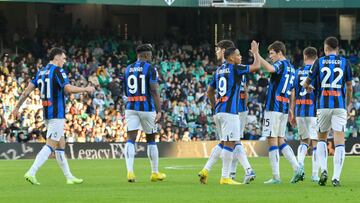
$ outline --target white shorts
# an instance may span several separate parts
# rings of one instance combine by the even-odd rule
[[[133,110],[125,110],[125,115],[127,126],[127,131],[131,131],[143,129],[143,130],[146,134],[152,134],[157,132],[157,126],[155,122],[156,116],[156,112],[137,111]]]
[[[64,137],[65,119],[48,119],[50,120],[45,120],[45,123],[47,130],[46,138],[49,139],[56,141],[60,141],[61,137]]]
[[[283,113],[279,112],[271,111],[265,111],[264,115],[263,128],[263,133],[262,131],[263,136],[268,137],[285,137],[286,128],[288,120],[288,114]]]
[[[317,130],[316,117],[296,117],[297,127],[298,125],[298,131],[301,138],[302,139],[308,139],[317,140],[318,138],[317,134]]]
[[[240,138],[243,138],[244,137],[244,133],[245,127],[247,123],[247,119],[248,111],[246,111],[238,113],[240,122]]]
[[[214,117],[214,119],[216,126],[220,139],[220,141],[240,141],[240,131],[239,120],[239,116],[235,114],[225,113],[217,113]]]
[[[330,131],[331,127],[334,131],[345,132],[347,121],[347,112],[345,109],[337,108],[335,109],[318,109],[317,112],[317,123],[318,131],[322,133]]]

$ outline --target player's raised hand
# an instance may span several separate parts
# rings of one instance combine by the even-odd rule
[[[95,88],[91,86],[88,86],[85,88],[86,92],[87,92],[91,94],[92,93],[95,91]]]
[[[251,42],[251,47],[250,52],[251,50],[252,54],[258,53],[259,51],[259,43],[254,40]]]

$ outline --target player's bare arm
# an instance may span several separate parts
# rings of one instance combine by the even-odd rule
[[[268,72],[273,73],[275,72],[275,68],[260,55],[259,56],[261,66],[263,66]]]
[[[216,108],[215,107],[215,90],[211,87],[209,87],[207,91],[207,96],[209,99],[212,109]]]
[[[153,83],[151,84],[150,85],[150,93],[153,98],[154,98],[156,111],[157,112],[156,117],[155,123],[156,122],[157,124],[160,120],[161,116],[161,105],[159,91],[158,93],[159,88],[159,84],[157,83]]]
[[[68,85],[65,86],[64,89],[66,93],[84,93],[82,92],[93,93],[95,90],[95,88],[91,86],[88,86],[84,88],[85,87],[79,87],[68,84]]]
[[[347,83],[346,81],[346,98],[347,106],[347,110],[350,111],[352,107],[352,93],[353,95],[352,81],[348,81]]]
[[[296,121],[294,113],[295,105],[295,90],[294,88],[291,92],[290,102],[289,117],[289,121],[291,125],[295,127],[296,125]]]
[[[19,100],[12,113],[15,118],[19,115],[18,114],[19,109],[21,106],[25,101],[30,94],[35,88],[34,84],[30,83],[29,84],[25,90],[20,97]]]

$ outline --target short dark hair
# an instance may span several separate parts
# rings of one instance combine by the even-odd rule
[[[310,59],[316,59],[317,57],[317,49],[314,47],[306,47],[303,51],[303,55]]]
[[[337,48],[338,48],[338,41],[336,37],[331,37],[333,36],[326,38],[324,42],[324,44],[325,44],[329,47],[334,50]]]
[[[151,44],[141,44],[139,45],[138,45],[136,49],[136,53],[139,54],[145,52],[152,52],[153,48]]]
[[[58,47],[53,47],[50,51],[49,55],[49,59],[52,60],[56,57],[54,56],[60,55],[64,54],[62,53],[66,54],[66,51]]]
[[[229,47],[231,48],[227,48],[224,53],[224,58],[226,59],[232,55],[237,49],[236,47]]]
[[[218,42],[216,46],[220,48],[221,49],[227,49],[231,47],[235,47],[235,45],[233,41],[229,40],[222,40]]]
[[[279,53],[281,51],[284,56],[286,53],[286,48],[284,43],[280,41],[277,41],[273,42],[273,43],[269,45],[268,50],[268,51],[273,50],[277,53]]]

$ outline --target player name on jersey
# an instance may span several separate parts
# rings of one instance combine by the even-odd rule
[[[130,67],[129,70],[129,72],[142,72],[143,71],[143,67]]]
[[[342,63],[342,61],[340,60],[322,60],[322,64],[325,65],[332,65],[330,64],[337,65],[341,65]]]
[[[224,69],[219,69],[217,72],[217,74],[223,74],[230,73],[230,69],[228,68]]]

